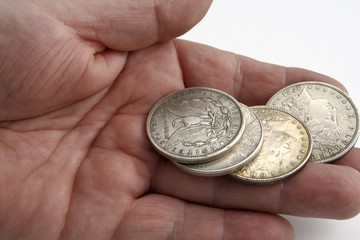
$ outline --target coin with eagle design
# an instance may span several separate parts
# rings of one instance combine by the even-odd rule
[[[236,144],[241,137],[245,127],[245,122],[243,116],[242,108],[235,98],[224,92],[215,89],[198,87],[187,88],[172,93],[162,99],[153,107],[148,116],[146,129],[149,139],[156,151],[167,158],[181,163],[194,164],[208,162],[224,155]]]

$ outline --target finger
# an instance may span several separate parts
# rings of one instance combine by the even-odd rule
[[[326,164],[308,164],[301,172],[289,179],[281,183],[263,186],[246,184],[241,183],[226,176],[224,177],[209,178],[193,176],[182,172],[174,167],[174,166],[165,160],[158,168],[152,183],[153,192],[166,194],[189,201],[216,207],[238,209],[243,209],[293,215],[307,217],[316,217],[340,219],[352,217],[359,213],[360,209],[360,173],[349,167]]]
[[[204,16],[211,4],[211,0],[185,1],[169,0],[151,0],[131,1],[121,0],[117,1],[109,0],[102,1],[92,0],[84,2],[79,0],[75,1],[64,1],[64,6],[60,7],[51,1],[46,1],[43,3],[54,15],[76,31],[82,38],[99,42],[112,49],[119,50],[136,50],[150,45],[158,41],[166,41],[184,33],[192,27]]]
[[[335,85],[344,89],[340,83],[333,79],[324,75],[302,69],[292,68],[287,68],[280,66],[261,62],[242,56],[212,48],[202,45],[185,41],[176,41],[178,51],[179,61],[184,73],[184,79],[186,87],[201,86],[213,87],[224,91],[234,96],[240,101],[250,106],[255,105],[264,105],[270,98],[273,94],[285,86],[296,82],[307,81],[317,81],[326,82]]]
[[[151,194],[136,200],[132,207],[128,212],[125,218],[123,218],[114,238],[115,239],[191,239],[272,239],[294,239],[294,234],[291,225],[284,219],[278,216],[264,213],[241,211],[222,210],[189,203],[179,200],[163,196]]]

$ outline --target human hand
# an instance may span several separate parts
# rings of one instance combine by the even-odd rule
[[[153,151],[146,136],[145,125],[147,114],[155,102],[168,93],[186,87],[200,86],[216,88],[231,94],[247,105],[264,104],[277,90],[291,83],[307,80],[328,82],[341,87],[337,82],[325,76],[299,69],[287,68],[258,62],[250,59],[189,42],[168,40],[184,32],[199,20],[206,11],[209,1],[165,1],[154,8],[151,1],[134,2],[92,1],[85,4],[75,1],[58,3],[48,2],[3,2],[0,8],[1,23],[0,28],[0,100],[0,154],[0,233],[1,239],[240,239],[289,239],[293,237],[291,226],[277,214],[281,213],[307,217],[348,218],[360,212],[359,149],[354,149],[335,164],[309,164],[298,174],[285,182],[267,186],[245,185],[227,177],[203,178],[185,174]]]

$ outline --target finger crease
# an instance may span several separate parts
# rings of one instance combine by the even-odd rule
[[[224,189],[224,182],[222,177],[219,177],[214,179],[213,190],[213,194],[212,199],[211,206],[217,206],[218,202],[219,204],[220,194],[221,196],[220,191]]]
[[[241,62],[239,56],[234,55],[235,65],[234,63],[235,67],[233,73],[233,93],[236,99],[239,99],[243,84],[243,77],[244,71],[243,71]]]
[[[169,240],[176,239],[177,239],[177,233],[182,231],[183,225],[183,224],[185,220],[186,216],[187,203],[185,202],[184,201],[182,211],[179,211],[179,215],[178,213],[177,215],[173,225],[172,229],[167,239]]]
[[[157,2],[157,0],[153,0],[153,2],[155,17],[157,24],[156,23],[157,28],[156,33],[157,31],[157,38],[159,39],[161,35],[161,30],[160,23],[161,25],[159,10],[159,6]]]
[[[281,211],[283,208],[284,198],[285,200],[286,194],[286,187],[284,182],[280,182],[282,183],[279,183],[279,191],[277,205],[275,210],[274,208],[274,212],[279,213],[281,213]]]

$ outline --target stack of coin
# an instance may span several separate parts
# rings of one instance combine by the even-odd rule
[[[219,90],[207,88],[187,88],[173,93],[160,100],[153,108],[149,114],[147,122],[147,134],[154,148],[162,155],[170,160],[180,169],[191,174],[202,176],[218,176],[227,174],[243,182],[263,184],[279,182],[293,175],[303,168],[308,161],[319,162],[326,162],[334,160],[347,152],[354,146],[359,134],[359,118],[357,110],[349,97],[339,89],[327,84],[315,82],[306,82],[288,86],[281,90],[272,97],[266,106],[249,107],[236,101],[233,97]]]

